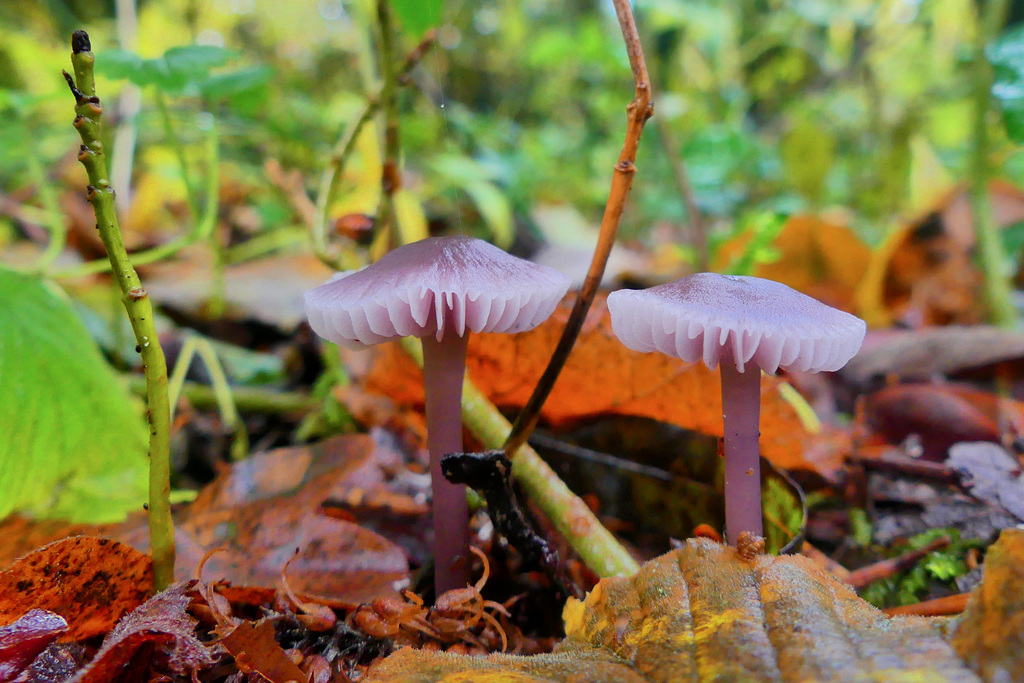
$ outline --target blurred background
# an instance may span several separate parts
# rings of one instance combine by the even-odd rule
[[[946,207],[959,182],[970,179],[973,142],[974,50],[983,38],[996,67],[996,99],[985,117],[993,173],[1017,187],[1024,175],[1024,157],[1015,141],[1024,131],[1014,55],[996,55],[1017,10],[997,1],[994,35],[985,35],[971,0],[710,3],[675,0],[641,0],[635,6],[654,86],[656,112],[638,152],[639,173],[620,233],[628,250],[612,269],[642,276],[672,275],[699,264],[742,273],[780,258],[775,243],[789,216],[812,213],[866,249],[880,245],[895,227]],[[84,174],[72,156],[77,144],[60,69],[67,66],[69,32],[88,28],[98,57],[99,91],[107,106],[110,161],[130,244],[136,248],[167,242],[202,218],[214,164],[224,247],[260,237],[278,249],[303,240],[312,199],[335,146],[381,86],[375,3],[364,1],[171,0],[80,2],[0,2],[4,39],[0,49],[0,240],[7,260],[31,258],[22,242],[46,243],[41,233],[63,207],[71,245],[83,251],[75,224]],[[408,236],[456,230],[488,238],[504,246],[545,242],[564,248],[554,258],[572,261],[572,249],[586,244],[600,217],[624,129],[624,108],[633,94],[630,73],[610,2],[460,1],[394,2],[397,17],[396,60],[402,62],[429,30],[436,32],[399,92],[404,185],[397,209]],[[380,128],[372,123],[363,130],[327,210],[333,223],[353,214],[375,216],[379,202]],[[1007,235],[1011,248],[1024,242],[1024,229]],[[836,291],[831,298],[852,308],[849,292]],[[358,231],[360,222],[350,218],[338,229]],[[1000,190],[1020,202],[1011,186]]]

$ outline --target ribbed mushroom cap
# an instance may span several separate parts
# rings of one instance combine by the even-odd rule
[[[866,331],[866,324],[859,318],[828,306],[783,284],[762,278],[698,273],[667,284],[644,290],[619,290],[609,295],[608,302],[614,332],[621,342],[631,349],[646,352],[655,350],[693,363],[702,359],[709,368],[715,368],[723,357],[730,358],[741,372],[748,362],[771,374],[779,368],[810,372],[837,370],[847,363],[860,348]]]
[[[333,342],[356,348],[407,336],[422,337],[434,333],[439,341],[446,330],[462,335],[468,332],[518,332],[532,329],[550,316],[570,285],[569,279],[552,269],[517,258],[482,240],[465,237],[430,238],[395,249],[373,264],[360,270],[342,273],[305,294],[305,307],[310,324],[316,333]]]

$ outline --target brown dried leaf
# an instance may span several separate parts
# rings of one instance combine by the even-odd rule
[[[291,661],[276,640],[273,624],[265,619],[258,622],[240,621],[217,641],[233,656],[240,671],[247,673],[257,673],[271,683],[304,683],[309,679],[295,663]]]
[[[484,658],[446,656],[405,648],[372,667],[366,680],[376,683],[455,681],[643,681],[654,682],[710,680],[763,681],[822,681],[875,680],[974,681],[978,679],[943,636],[937,622],[919,618],[889,618],[861,599],[847,586],[805,557],[760,555],[747,562],[737,556],[736,550],[705,539],[691,539],[681,548],[645,564],[635,576],[603,579],[584,601],[570,601],[564,612],[567,636],[555,654],[526,657],[495,655]],[[1017,630],[1007,647],[994,638],[987,639],[1008,665],[1024,666],[1020,637],[1024,603],[1019,600],[1012,603],[1017,620],[1005,626]],[[1020,575],[1021,553],[1017,551],[1015,572]]]
[[[980,368],[1005,361],[1024,358],[1024,334],[1018,331],[981,325],[977,326],[956,326],[910,330],[886,330],[869,332],[862,350],[839,372],[845,381],[862,390],[867,388],[874,381],[895,375],[904,381],[927,381],[939,375],[950,375],[961,371]]]
[[[225,547],[207,563],[206,578],[227,580],[235,585],[227,591],[231,599],[253,603],[273,599],[282,567],[298,547],[301,551],[289,569],[289,579],[296,592],[337,607],[351,606],[383,595],[398,597],[394,584],[408,579],[408,562],[404,551],[372,530],[325,514],[320,505],[327,499],[343,500],[354,490],[370,491],[384,481],[380,460],[393,457],[366,435],[342,435],[315,445],[281,449],[256,455],[234,465],[208,486],[188,508],[176,514],[176,575],[179,580],[192,577],[200,560],[211,548]],[[47,542],[47,534],[63,535],[65,526],[44,521],[37,529],[30,520],[14,519],[0,523],[1,539],[12,545]],[[124,524],[101,527],[101,533],[145,552],[150,547],[145,517],[138,515]],[[105,633],[120,614],[144,600],[145,590],[136,600],[94,633]],[[0,619],[6,613],[0,597]],[[9,549],[0,546],[0,558]]]
[[[95,658],[66,683],[109,683],[113,681],[149,680],[148,672],[179,676],[191,675],[201,667],[211,664],[213,659],[208,650],[195,636],[196,621],[185,612],[189,601],[185,584],[176,584],[145,602],[119,622],[106,637]]]
[[[975,234],[966,186],[960,186],[943,196],[924,216],[892,233],[880,247],[874,251],[857,293],[858,313],[873,327],[887,327],[897,320],[915,328],[929,325],[976,324],[985,317],[980,288],[981,276],[974,263]],[[994,180],[988,185],[996,225],[1006,227],[1024,219],[1024,192],[1004,181]]]
[[[912,434],[919,436],[924,458],[935,461],[944,460],[949,448],[956,443],[986,441],[998,443],[1024,433],[1024,404],[969,387],[959,385],[908,384],[885,387],[867,398],[864,413],[868,423],[876,436],[891,444],[898,444]]]
[[[38,549],[19,559],[0,576],[0,622],[11,621],[33,608],[46,609],[61,615],[68,621],[69,630],[62,640],[79,640],[108,632],[118,619],[144,601],[152,588],[152,563],[149,557],[127,545],[109,539],[80,536],[57,541]]]

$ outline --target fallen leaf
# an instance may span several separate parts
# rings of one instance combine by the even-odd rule
[[[289,580],[297,592],[333,606],[351,606],[382,595],[395,596],[408,583],[408,554],[417,557],[425,555],[421,533],[415,536],[406,529],[398,538],[413,549],[408,552],[371,530],[345,520],[332,518],[321,506],[325,501],[349,499],[354,491],[364,495],[385,486],[383,465],[399,458],[366,435],[341,435],[313,445],[279,449],[255,455],[232,466],[207,486],[190,506],[176,512],[176,577],[181,580],[193,577],[200,560],[211,548],[224,548],[206,563],[206,578],[227,580],[234,585],[226,591],[231,599],[255,604],[273,597],[283,566],[299,547],[300,553],[288,569]],[[67,525],[14,518],[0,524],[1,536],[13,545],[34,547],[67,533]],[[149,535],[145,515],[138,515],[123,524],[89,528],[91,533],[98,533],[148,553]],[[0,559],[10,556],[7,547],[0,550]],[[386,520],[381,530],[390,529]]]
[[[971,495],[980,500],[998,505],[1024,523],[1024,480],[1021,476],[1021,465],[1019,461],[999,445],[992,443],[958,443],[950,449],[947,465],[967,474],[968,478],[965,484]]]
[[[148,600],[122,619],[107,635],[95,658],[66,683],[108,683],[115,680],[151,680],[150,672],[181,677],[194,675],[197,670],[212,663],[213,659],[208,650],[195,636],[196,621],[185,612],[190,598],[185,595],[186,584],[176,584]]]
[[[999,443],[1024,433],[1024,404],[970,387],[950,384],[939,385],[919,383],[888,386],[869,396],[865,403],[864,412],[868,425],[876,436],[891,444],[899,444],[912,435],[919,437],[923,458],[934,461],[944,460],[950,447],[959,442],[989,441]]]
[[[47,609],[65,618],[70,628],[61,640],[78,640],[107,633],[122,616],[143,602],[152,588],[152,563],[149,557],[127,545],[103,538],[80,536],[57,541],[38,549],[19,559],[0,575],[0,623],[12,621],[31,609]]]
[[[974,263],[973,252],[975,237],[966,184],[961,185],[940,198],[931,209],[915,220],[894,230],[882,245],[874,251],[857,292],[858,311],[871,327],[886,327],[898,321],[914,328],[930,325],[975,324],[984,319],[984,306],[980,292],[981,276]],[[994,180],[988,186],[996,224],[1004,228],[1024,219],[1024,192],[1004,181]]]
[[[746,562],[733,549],[706,539],[691,539],[681,548],[644,564],[636,576],[603,579],[584,601],[570,600],[564,611],[566,637],[555,653],[530,657],[496,655],[480,658],[446,655],[405,648],[373,666],[365,679],[374,683],[462,681],[643,681],[653,683],[687,680],[811,681],[884,680],[976,681],[975,674],[944,637],[934,621],[918,618],[890,618],[858,597],[853,590],[805,557],[759,555]],[[1024,617],[1024,597],[1011,603],[1017,631],[1006,641],[985,637],[1004,663],[1023,666],[1020,620]],[[1021,557],[1018,549],[1013,572],[1020,575]],[[973,638],[981,630],[970,629]]]
[[[555,427],[606,414],[631,415],[646,417],[713,436],[722,436],[723,431],[719,372],[698,364],[691,364],[657,353],[643,354],[626,349],[613,334],[604,297],[599,297],[591,308],[580,337],[542,411],[542,418]],[[498,408],[513,410],[524,405],[558,341],[574,300],[571,296],[562,302],[550,319],[532,331],[516,334],[480,334],[470,337],[467,364],[469,375]],[[761,454],[781,469],[812,471],[830,480],[842,468],[844,454],[825,452],[819,460],[809,461],[805,456],[810,435],[793,406],[778,390],[782,380],[764,375],[761,388]],[[368,351],[343,351],[346,363],[355,374],[362,373],[366,388],[403,405],[423,405],[422,373],[397,344],[382,344]]]
[[[986,681],[1019,681],[1024,670],[1024,591],[1020,590],[1024,582],[1024,530],[1014,529],[1002,531],[998,541],[989,548],[984,565],[984,577],[979,588],[972,593],[963,616],[956,624],[951,641],[960,657]]]
[[[0,682],[5,683],[14,679],[45,649],[69,628],[65,619],[59,615],[46,610],[32,609],[9,625],[0,628]]]
[[[982,325],[923,328],[918,330],[897,330],[869,331],[861,350],[839,373],[843,380],[864,391],[873,382],[894,375],[907,382],[929,381],[937,376],[948,376],[958,372],[980,368],[1005,361],[1024,358],[1024,336],[1021,332]]]
[[[273,624],[268,619],[255,622],[241,620],[217,640],[235,659],[240,671],[247,673],[255,673],[271,683],[305,683],[307,676],[287,656],[276,640]]]
[[[335,273],[310,254],[276,254],[228,266],[224,270],[224,300],[230,316],[254,320],[286,330],[292,330],[305,320],[303,295],[305,291],[321,284]],[[198,247],[182,251],[179,259],[147,266],[146,286],[155,301],[164,306],[194,315],[201,314],[214,288],[213,277],[214,267],[213,258],[208,249]]]
[[[869,263],[871,252],[867,245],[846,225],[833,219],[810,215],[797,215],[789,218],[772,244],[780,257],[770,262],[757,264],[752,275],[777,281],[835,307],[848,311],[855,310],[855,292]],[[717,254],[713,268],[716,272],[727,272],[728,265],[741,255],[751,239],[751,233],[743,232],[722,244]]]

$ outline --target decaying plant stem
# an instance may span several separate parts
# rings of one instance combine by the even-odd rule
[[[628,120],[625,141],[614,169],[611,187],[602,220],[598,241],[589,270],[556,348],[546,368],[528,401],[517,417],[504,447],[506,454],[515,462],[515,455],[526,441],[536,425],[542,407],[557,379],[579,334],[602,279],[607,261],[614,243],[636,170],[635,161],[640,139],[645,123],[653,115],[653,107],[650,80],[643,52],[629,0],[614,0],[617,17],[623,34],[635,82],[635,98],[627,107]]]
[[[89,182],[87,197],[95,212],[98,230],[107,252],[112,272],[120,287],[123,301],[133,329],[146,376],[147,415],[150,431],[149,466],[149,531],[154,570],[154,586],[159,592],[173,581],[175,547],[169,497],[170,491],[169,475],[170,461],[169,437],[170,431],[170,413],[167,386],[167,368],[163,351],[158,340],[151,301],[128,257],[118,223],[101,136],[101,122],[102,108],[95,94],[94,59],[88,35],[85,31],[76,31],[72,38],[74,78],[63,72],[76,101],[74,126],[79,132],[83,143],[78,157],[87,171]]]

